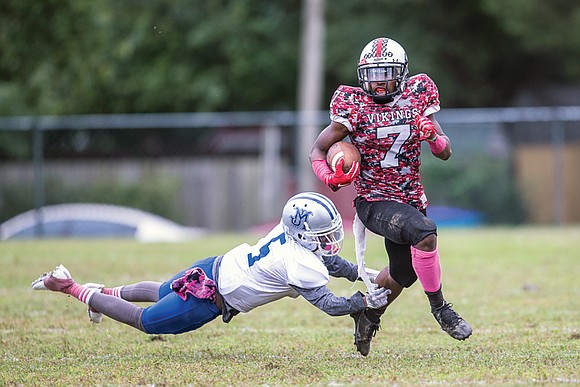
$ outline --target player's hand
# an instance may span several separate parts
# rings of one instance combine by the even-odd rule
[[[373,289],[368,292],[365,297],[366,301],[367,307],[373,309],[378,309],[383,307],[388,304],[388,297],[391,293],[390,289],[379,287],[375,284]]]
[[[345,162],[345,158],[340,158],[336,165],[336,170],[325,178],[325,184],[330,187],[334,192],[341,188],[349,185],[358,176],[360,169],[360,162],[354,162],[350,170],[345,174],[343,170],[343,166]]]
[[[368,268],[365,267],[365,270],[369,279],[372,283],[375,283],[376,279],[376,278],[380,272],[380,271],[374,269]]]
[[[429,118],[423,116],[417,115],[415,119],[415,123],[419,130],[419,141],[434,141],[437,136],[437,132],[433,123]]]

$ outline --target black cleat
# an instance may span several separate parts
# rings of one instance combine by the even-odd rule
[[[444,302],[443,306],[432,310],[433,315],[441,327],[441,329],[457,340],[466,340],[472,333],[472,329],[469,324],[454,311],[451,304]]]
[[[355,339],[354,343],[359,353],[364,356],[367,356],[370,351],[370,344],[372,339],[380,328],[380,321],[377,323],[371,322],[366,315],[364,310],[350,315],[354,320],[355,324],[355,334],[354,332]]]

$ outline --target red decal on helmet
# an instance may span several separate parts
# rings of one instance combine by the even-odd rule
[[[376,57],[380,57],[384,56],[382,54],[383,39],[379,39],[377,40]]]

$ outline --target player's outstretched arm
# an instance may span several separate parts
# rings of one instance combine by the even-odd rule
[[[341,278],[345,278],[354,283],[358,278],[358,269],[357,265],[349,261],[348,261],[337,255],[335,255],[330,257],[326,256],[323,257],[323,261],[329,272],[332,277]]]
[[[339,316],[356,313],[367,308],[377,309],[386,306],[388,302],[388,297],[391,293],[391,289],[382,288],[375,284],[375,288],[371,290],[365,295],[358,291],[349,298],[341,297],[334,295],[330,289],[326,286],[309,289],[300,288],[295,286],[291,286],[302,296],[319,309],[331,316]]]
[[[361,292],[357,292],[349,298],[336,296],[332,292],[327,286],[323,286],[310,289],[306,289],[292,286],[296,291],[317,308],[331,316],[340,316],[347,315],[358,312],[365,309],[367,307],[365,297]]]

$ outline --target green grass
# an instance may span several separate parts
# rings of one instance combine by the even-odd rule
[[[580,227],[556,228],[531,228],[445,229],[440,231],[439,246],[442,258],[444,290],[447,298],[474,327],[474,335],[465,342],[457,342],[441,332],[432,316],[419,284],[405,291],[383,318],[382,327],[373,341],[370,355],[365,358],[356,353],[353,343],[353,326],[351,317],[329,317],[302,299],[285,299],[238,316],[227,326],[218,319],[196,331],[176,336],[149,336],[104,317],[102,324],[89,324],[84,304],[61,294],[30,291],[30,281],[59,263],[64,263],[79,282],[99,282],[116,285],[147,279],[163,280],[200,258],[223,252],[240,242],[257,240],[255,235],[215,235],[193,243],[175,244],[141,244],[131,241],[71,241],[5,242],[0,244],[0,326],[1,348],[0,385],[298,385],[387,384],[410,385],[445,384],[579,384],[580,380],[580,252]],[[386,263],[381,240],[370,235],[367,252],[367,266],[378,268]],[[333,278],[330,286],[337,294],[347,296],[363,287]],[[353,240],[348,237],[343,252],[345,257],[354,260]]]

